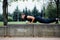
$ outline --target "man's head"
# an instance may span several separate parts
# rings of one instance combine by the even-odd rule
[[[25,15],[23,12],[21,15],[22,20],[23,18],[24,20]]]

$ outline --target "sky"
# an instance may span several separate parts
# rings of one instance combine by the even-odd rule
[[[9,3],[8,8],[8,12],[12,14],[15,10],[18,5],[18,9],[21,11],[23,11],[23,8],[24,10],[26,6],[28,11],[29,10],[32,11],[34,7],[35,6],[36,6],[38,11],[41,12],[41,11],[43,7],[43,5],[47,6],[47,4],[48,0],[44,0],[44,2],[45,3],[43,4],[43,0],[40,0],[38,3],[37,0],[35,0],[33,3],[32,0],[27,0],[29,1],[24,1],[23,3],[23,1],[11,2],[11,4],[8,0]],[[2,2],[0,2],[0,13],[1,15],[3,11],[2,10]]]

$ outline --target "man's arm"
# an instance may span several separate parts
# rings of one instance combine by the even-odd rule
[[[31,16],[27,16],[28,19],[32,19],[31,23],[33,23],[35,19],[35,17]]]

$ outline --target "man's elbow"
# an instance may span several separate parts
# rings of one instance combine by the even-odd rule
[[[34,16],[33,19],[34,20],[35,20]]]

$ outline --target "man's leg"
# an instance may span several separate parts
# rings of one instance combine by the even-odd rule
[[[51,23],[56,21],[56,18],[48,18],[46,19],[38,16],[37,18],[36,16],[37,21],[39,21],[41,23]]]

